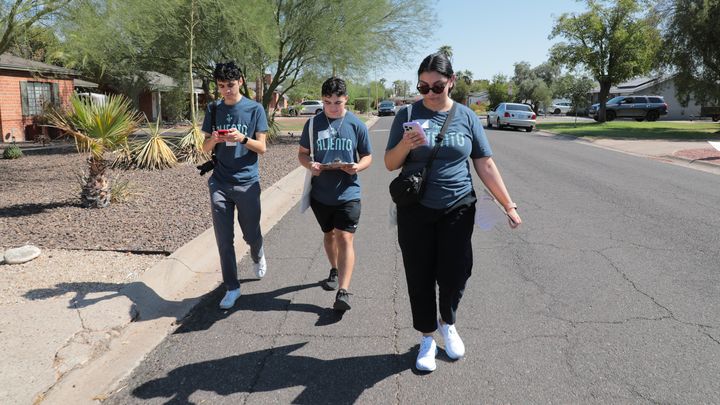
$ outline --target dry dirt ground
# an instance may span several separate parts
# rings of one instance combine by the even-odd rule
[[[85,156],[75,152],[72,145],[56,142],[50,149],[33,150],[28,148],[24,157],[16,160],[0,160],[0,251],[26,244],[36,245],[44,251],[39,258],[21,265],[0,264],[0,305],[63,294],[65,290],[74,291],[70,284],[100,283],[110,290],[120,289],[124,283],[135,281],[143,271],[212,226],[207,185],[208,175],[201,177],[194,166],[184,165],[161,171],[113,171],[113,177],[128,180],[135,194],[128,202],[116,203],[105,209],[87,209],[80,206],[79,196],[80,186],[76,176],[84,169]],[[298,166],[297,157],[298,137],[281,137],[277,142],[269,145],[267,153],[258,160],[262,189],[270,186]]]

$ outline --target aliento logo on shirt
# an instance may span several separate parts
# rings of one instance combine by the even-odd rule
[[[329,137],[331,138],[318,139],[316,143],[316,149],[324,151],[344,151],[353,152],[353,144],[351,139]]]
[[[243,134],[247,134],[247,125],[243,124],[236,124],[232,123],[233,121],[233,116],[230,114],[226,114],[225,118],[226,124],[222,125],[221,126],[220,124],[218,129],[227,129],[236,128],[239,132]]]

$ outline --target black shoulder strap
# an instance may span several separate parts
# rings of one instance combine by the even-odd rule
[[[211,104],[211,130],[215,130],[217,129],[216,122],[216,113],[218,102],[219,101],[213,101]]]
[[[438,152],[444,138],[445,133],[448,127],[454,116],[457,104],[454,102],[445,120],[440,132],[437,136],[435,140],[435,145],[432,151],[432,153],[425,167],[427,169],[429,169]]]

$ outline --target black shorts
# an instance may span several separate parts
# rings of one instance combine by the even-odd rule
[[[340,205],[332,206],[323,204],[312,198],[310,205],[319,225],[324,233],[330,232],[335,229],[352,233],[355,233],[358,225],[361,211],[361,205],[360,200],[354,200],[342,203]]]

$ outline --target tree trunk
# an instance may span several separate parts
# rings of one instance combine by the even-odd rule
[[[104,208],[110,205],[111,199],[111,186],[106,174],[107,170],[107,165],[105,161],[91,156],[88,159],[88,173],[83,176],[84,183],[82,188],[81,197],[82,206],[89,208]]]
[[[599,100],[599,106],[598,115],[599,117],[598,122],[606,122],[606,105],[607,97],[609,93],[611,86],[611,81],[607,79],[599,80],[600,85]]]

